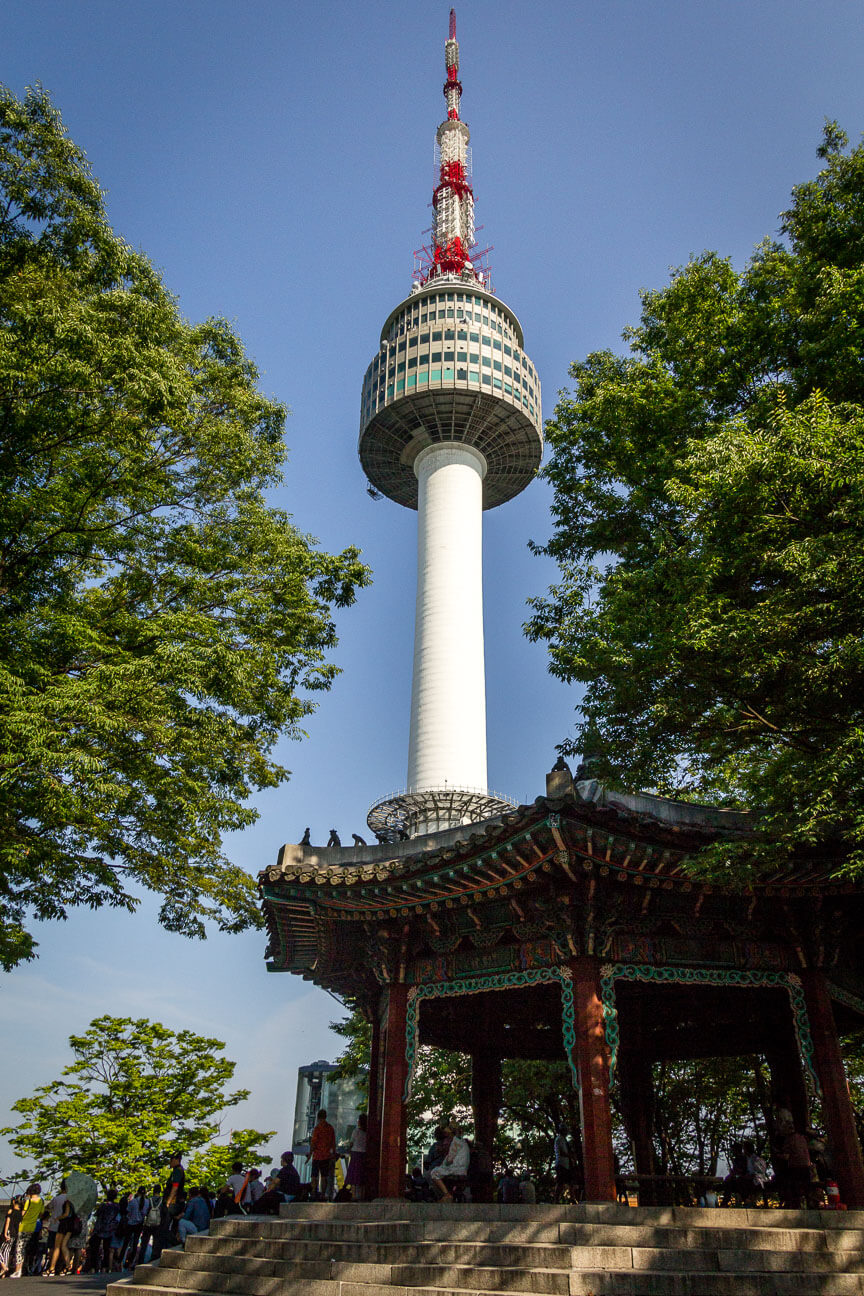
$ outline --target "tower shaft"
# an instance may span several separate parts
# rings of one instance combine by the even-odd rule
[[[485,680],[482,601],[482,485],[487,463],[478,451],[464,444],[446,442],[427,447],[415,460],[414,468],[418,481],[418,564],[413,677],[407,787],[419,791],[450,786],[481,790],[486,788]]]

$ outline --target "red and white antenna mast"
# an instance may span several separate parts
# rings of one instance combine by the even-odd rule
[[[438,128],[436,139],[440,163],[438,182],[433,193],[432,203],[434,211],[431,248],[421,251],[422,263],[418,277],[423,284],[441,275],[453,275],[483,283],[486,277],[479,263],[484,253],[477,253],[475,245],[474,197],[470,178],[469,151],[470,131],[460,117],[462,86],[458,78],[459,64],[459,47],[456,38],[456,10],[450,9],[449,37],[445,44],[445,60],[446,78],[443,89],[448,115]]]

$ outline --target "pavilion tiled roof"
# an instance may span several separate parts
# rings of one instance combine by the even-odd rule
[[[478,912],[484,903],[531,886],[542,873],[560,873],[564,884],[587,872],[637,886],[706,893],[734,890],[700,878],[689,864],[697,850],[712,841],[756,839],[754,820],[746,814],[643,794],[617,793],[591,779],[574,785],[568,776],[563,785],[551,775],[546,795],[492,819],[400,843],[330,848],[284,845],[276,863],[259,874],[275,969],[290,970],[319,981],[325,963],[338,962],[340,948],[357,945],[359,923],[400,916],[435,923],[435,915],[466,904]],[[859,885],[833,876],[837,866],[831,859],[800,857],[781,870],[758,878],[748,886],[752,894],[804,895],[816,888],[820,893],[861,892]]]

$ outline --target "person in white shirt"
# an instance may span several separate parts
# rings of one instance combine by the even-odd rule
[[[243,1171],[242,1162],[235,1162],[232,1166],[232,1173],[227,1180],[227,1184],[231,1188],[233,1197],[236,1203],[244,1208],[251,1204],[251,1195],[249,1189],[249,1178]]]
[[[459,1127],[454,1125],[450,1127],[452,1131],[452,1138],[445,1160],[430,1172],[430,1185],[442,1201],[452,1201],[452,1195],[444,1181],[448,1179],[467,1176],[470,1160],[470,1146],[460,1135]]]

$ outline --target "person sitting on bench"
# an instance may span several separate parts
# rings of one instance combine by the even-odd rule
[[[458,1125],[451,1125],[452,1137],[445,1160],[430,1172],[430,1185],[441,1201],[452,1201],[451,1185],[447,1182],[467,1178],[470,1160],[470,1146],[460,1135],[460,1131]]]

